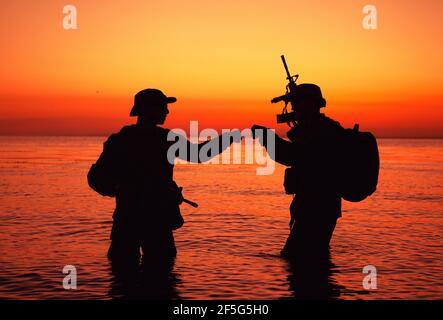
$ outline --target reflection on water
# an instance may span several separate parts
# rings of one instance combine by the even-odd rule
[[[186,222],[183,228],[175,232],[178,254],[175,262],[159,269],[152,260],[141,270],[123,273],[110,266],[106,256],[114,200],[100,197],[87,187],[86,172],[100,152],[105,138],[28,137],[0,138],[0,282],[0,298],[57,299],[161,298],[206,299],[284,299],[329,298],[336,299],[419,298],[443,298],[442,264],[443,144],[441,140],[381,140],[380,147],[382,164],[379,189],[374,196],[361,203],[344,203],[344,210],[331,243],[331,257],[327,263],[310,264],[304,261],[290,263],[278,256],[288,234],[288,209],[291,198],[284,194],[282,185],[284,167],[278,166],[272,176],[257,176],[252,165],[177,165],[175,177],[179,184],[184,186],[186,197],[201,204],[198,209],[182,206]],[[378,269],[378,290],[366,291],[362,288],[362,268],[370,263]],[[78,276],[77,291],[63,290],[63,265],[76,265]]]
[[[341,292],[344,288],[338,284],[334,278],[334,273],[339,272],[331,260],[330,256],[327,257],[319,258],[312,261],[304,261],[302,256],[298,261],[288,261],[287,271],[288,277],[289,289],[292,293],[292,297],[296,299],[313,299],[320,300],[339,299]]]
[[[174,270],[175,259],[171,259],[160,263],[145,262],[140,266],[127,266],[111,265],[111,285],[108,295],[113,298],[118,299],[181,299],[176,289],[177,284],[180,283],[180,276]]]

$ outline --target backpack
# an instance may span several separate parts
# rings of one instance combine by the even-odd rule
[[[110,177],[108,170],[99,162],[93,164],[90,169],[87,176],[88,184],[92,189],[101,195],[104,196],[114,197],[116,194],[116,189],[117,185]]]
[[[372,133],[359,131],[359,126],[357,123],[353,129],[344,129],[341,157],[341,170],[342,174],[341,189],[341,195],[343,199],[352,202],[358,202],[363,200],[375,192],[377,187],[379,172],[379,153],[376,139]]]
[[[119,165],[115,164],[120,162],[117,160],[115,150],[120,150],[122,145],[121,136],[121,132],[128,132],[130,127],[127,126],[122,128],[119,134],[112,134],[104,143],[102,152],[99,158],[89,169],[87,176],[88,185],[96,192],[103,196],[115,197],[117,185],[116,177]],[[118,154],[122,152],[121,151],[116,153]]]

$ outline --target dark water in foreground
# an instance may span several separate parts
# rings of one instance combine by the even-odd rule
[[[87,137],[0,137],[0,298],[62,299],[106,299],[122,296],[114,282],[106,256],[114,200],[100,197],[86,186],[86,172],[99,153],[105,138]],[[379,189],[375,195],[360,204],[344,203],[343,218],[339,220],[332,242],[332,264],[329,276],[321,279],[312,287],[326,292],[339,299],[428,299],[443,298],[443,140],[380,140],[380,148],[382,164]],[[271,176],[255,176],[255,165],[232,165],[179,165],[176,169],[176,181],[185,187],[186,196],[200,204],[198,209],[182,206],[186,226],[175,233],[179,252],[173,271],[173,280],[170,289],[173,297],[188,299],[273,299],[299,297],[308,289],[300,274],[293,270],[278,254],[288,234],[288,208],[291,198],[282,192],[283,168],[279,165]],[[363,290],[362,267],[372,264],[378,269],[378,289],[369,291]],[[64,291],[62,270],[64,265],[76,265],[78,273],[78,290]]]

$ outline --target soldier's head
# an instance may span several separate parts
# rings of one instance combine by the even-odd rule
[[[319,86],[312,84],[307,83],[297,85],[294,93],[294,97],[292,101],[292,106],[296,120],[299,121],[303,121],[315,115],[320,113],[320,109],[326,106],[326,100],[322,96],[321,90]]]
[[[167,97],[164,93],[157,89],[144,89],[136,94],[134,98],[134,105],[131,110],[130,116],[137,116],[139,121],[150,123],[155,125],[164,123],[169,112],[168,108],[168,104],[176,102],[176,97]]]

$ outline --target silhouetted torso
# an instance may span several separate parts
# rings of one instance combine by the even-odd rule
[[[291,129],[288,133],[289,142],[280,138],[276,137],[276,161],[283,164],[294,168],[294,173],[291,178],[296,190],[294,198],[290,208],[291,216],[295,221],[289,237],[282,253],[284,255],[291,255],[296,252],[311,253],[315,254],[320,251],[327,249],[334,230],[337,218],[341,216],[341,199],[339,190],[338,161],[340,150],[340,139],[343,128],[338,123],[320,113],[308,124],[303,124]]]
[[[225,150],[234,140],[230,138],[230,133],[225,133],[217,138],[200,143],[192,143],[182,136],[167,129],[151,125],[146,126],[138,124],[124,127],[119,133],[111,135],[104,144],[104,149],[98,160],[92,167],[88,176],[91,184],[104,195],[116,197],[116,207],[113,217],[114,222],[111,234],[112,240],[108,255],[112,262],[122,262],[133,261],[134,265],[139,263],[141,246],[144,255],[156,259],[168,259],[177,255],[172,230],[181,226],[183,222],[180,212],[179,204],[183,201],[181,191],[173,180],[174,158],[178,157],[183,160],[199,163],[207,160]],[[174,144],[181,141],[185,144],[178,143],[188,151],[181,154],[177,148],[169,148]],[[211,152],[210,156],[201,158],[200,151],[206,146]],[[176,153],[168,159],[168,150]]]
[[[173,178],[173,164],[168,163],[167,150],[172,142],[166,140],[169,130],[156,126],[149,128],[142,128],[136,125],[124,127],[119,133],[111,135],[105,143],[103,151],[97,163],[103,163],[114,180],[115,186],[116,208],[113,216],[114,222],[111,237],[113,241],[110,250],[110,256],[129,255],[138,256],[138,249],[141,245],[145,254],[164,256],[174,256],[176,252],[172,232],[171,222],[179,212],[179,205],[176,200],[176,196],[171,190],[175,185]],[[128,242],[133,243],[133,249],[129,250]],[[116,248],[122,243],[122,251]]]

